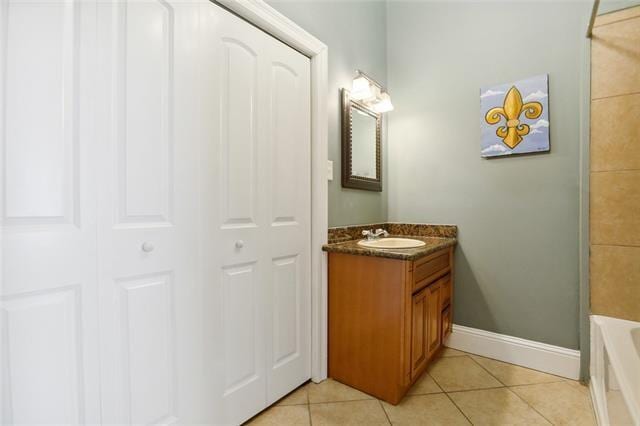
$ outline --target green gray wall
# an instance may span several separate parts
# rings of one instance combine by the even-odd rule
[[[396,110],[389,115],[389,220],[394,221],[450,223],[459,225],[459,244],[456,254],[456,279],[454,323],[570,348],[579,348],[579,233],[580,75],[583,71],[584,38],[591,6],[590,2],[404,2],[393,0],[388,3],[388,84]],[[480,158],[479,87],[512,81],[545,73],[550,75],[551,153],[488,160]]]
[[[270,5],[319,39],[329,47],[328,145],[328,158],[334,162],[334,180],[328,183],[329,211],[329,227],[353,224],[380,223],[387,220],[387,193],[388,183],[386,177],[387,170],[386,139],[383,134],[383,193],[341,188],[341,141],[340,88],[350,88],[356,69],[361,69],[384,85],[386,84],[386,6],[384,1],[348,1],[266,0]]]
[[[585,34],[592,2],[574,2],[490,2],[378,1],[268,0],[271,5],[329,46],[329,159],[334,161],[334,181],[329,183],[329,226],[385,221],[451,223],[459,225],[455,313],[455,323],[571,348],[579,348],[579,236],[580,134],[581,80],[585,73]],[[488,160],[479,158],[479,87],[511,81],[543,73],[550,73],[551,154]],[[385,181],[383,194],[340,188],[340,87],[349,87],[356,67],[387,83],[396,110],[386,115],[388,138],[383,140]]]

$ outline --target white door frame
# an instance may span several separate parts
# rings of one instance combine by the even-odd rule
[[[311,61],[311,234],[311,306],[312,313],[311,328],[311,378],[315,383],[327,379],[327,258],[321,247],[327,242],[328,222],[327,149],[327,130],[328,51],[327,46],[270,6],[262,0],[214,0],[247,21],[309,57]]]

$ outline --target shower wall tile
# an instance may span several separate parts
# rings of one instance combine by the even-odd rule
[[[591,273],[590,285],[591,289],[591,309],[593,313],[603,315],[635,321],[640,321],[640,247],[606,246],[595,245],[591,247],[590,269]]]
[[[640,72],[638,72],[638,64],[640,60],[640,17],[636,17],[618,22],[614,24],[604,25],[594,28],[593,33],[591,54],[592,58],[592,82],[591,91],[593,99],[632,93],[640,93]]]
[[[606,98],[593,101],[591,112],[592,119],[591,132],[591,146],[590,150],[591,162],[591,171],[602,171],[640,169],[640,115],[640,94]]]
[[[612,245],[640,246],[640,171],[622,171],[618,172],[605,172],[591,173],[590,196],[591,244]]]
[[[591,312],[640,322],[640,71],[640,6],[597,17],[592,40],[591,101],[590,246],[590,266]]]

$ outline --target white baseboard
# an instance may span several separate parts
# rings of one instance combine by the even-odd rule
[[[575,350],[486,331],[454,324],[452,333],[445,343],[447,347],[510,363],[560,376],[576,380],[579,378],[580,368],[580,352]]]

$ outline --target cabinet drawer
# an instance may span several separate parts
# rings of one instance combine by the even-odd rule
[[[452,285],[451,280],[451,276],[452,275],[448,274],[441,279],[441,298],[442,304],[441,308],[443,309],[449,305],[451,301]]]
[[[450,266],[449,255],[449,251],[445,251],[426,257],[427,258],[417,260],[414,265],[413,277],[414,277],[413,291],[417,291],[448,271]]]

